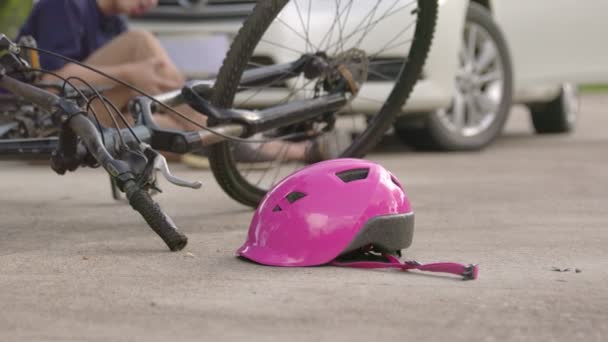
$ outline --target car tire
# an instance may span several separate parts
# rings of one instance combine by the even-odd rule
[[[477,150],[486,146],[499,136],[508,117],[512,105],[513,77],[510,53],[505,39],[501,31],[486,8],[476,3],[471,3],[468,9],[465,28],[463,35],[463,47],[460,56],[460,67],[455,83],[455,93],[453,103],[449,108],[443,109],[430,113],[409,114],[398,119],[395,125],[395,132],[402,141],[416,149],[423,150],[450,151]],[[486,92],[493,106],[491,111],[479,110],[483,115],[478,128],[473,125],[468,127],[466,121],[461,125],[452,123],[450,117],[459,123],[463,121],[462,116],[466,117],[465,121],[471,120],[481,107],[470,107],[471,101],[475,101],[473,106],[477,106],[482,100],[477,100],[477,94],[481,93],[484,97]],[[476,84],[490,74],[490,70],[499,72],[500,78],[483,86]],[[491,63],[484,68],[476,68],[482,65],[481,61],[487,62],[485,49],[491,49]],[[460,110],[459,119],[456,119],[456,102],[460,103],[462,109],[462,97],[466,98],[464,110]],[[470,40],[474,40],[473,58],[466,59],[472,54],[465,51],[472,51],[468,48]],[[469,35],[473,29],[480,38]],[[482,46],[477,47],[478,41],[482,39]],[[489,99],[484,99],[486,106]],[[472,111],[468,108],[477,108]]]
[[[573,131],[575,127],[578,115],[578,92],[577,87],[571,84],[564,84],[561,88],[560,93],[556,98],[549,102],[545,103],[529,105],[533,126],[537,134],[550,134],[569,133]]]

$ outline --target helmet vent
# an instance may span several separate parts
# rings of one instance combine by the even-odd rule
[[[403,190],[403,188],[399,181],[393,176],[391,174],[391,179],[393,183]]]
[[[273,208],[273,212],[281,212],[282,210],[282,208],[278,205],[277,205]]]
[[[301,199],[307,196],[306,194],[299,192],[292,192],[286,196],[286,198],[290,204],[292,204]]]
[[[362,180],[367,178],[369,174],[369,168],[363,168],[361,169],[354,169],[340,172],[336,174],[344,183],[349,183],[355,181]]]

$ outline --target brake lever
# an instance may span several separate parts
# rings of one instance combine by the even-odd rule
[[[7,50],[11,53],[15,54],[19,54],[21,52],[20,51],[19,47],[4,34],[0,34],[0,50],[3,51]]]
[[[159,153],[153,150],[148,146],[144,144],[143,148],[144,152],[144,155],[152,161],[146,168],[142,175],[145,179],[148,189],[158,192],[162,192],[157,185],[157,173],[158,171],[171,183],[177,186],[195,189],[199,189],[203,186],[201,181],[192,182],[182,179],[173,175],[169,169],[166,158]],[[110,177],[111,181],[112,195],[115,200],[122,200],[121,192],[112,177]]]
[[[202,186],[202,182],[198,181],[192,182],[182,179],[173,175],[169,169],[168,164],[165,157],[159,154],[155,158],[153,165],[154,171],[160,171],[163,176],[171,183],[177,186],[190,188],[195,189],[200,189]]]
[[[20,56],[21,48],[7,37],[6,35],[0,33],[0,65],[3,70],[2,75],[7,74],[11,74],[18,71],[22,72],[27,70],[30,66],[28,62]]]

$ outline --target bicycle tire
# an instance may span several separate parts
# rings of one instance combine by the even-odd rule
[[[407,100],[420,76],[432,42],[437,17],[438,5],[437,0],[417,0],[418,16],[409,54],[391,92],[379,113],[369,122],[367,127],[339,157],[361,158],[378,143],[384,134],[392,125],[395,118]],[[259,2],[244,23],[233,42],[218,75],[211,101],[213,105],[226,108],[232,108],[241,77],[256,47],[271,24],[287,4],[289,0],[269,0]],[[223,190],[233,199],[247,206],[256,207],[268,190],[260,188],[250,182],[242,176],[231,153],[229,141],[212,146],[209,155],[210,166],[216,180]]]

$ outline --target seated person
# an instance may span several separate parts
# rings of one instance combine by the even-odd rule
[[[184,79],[154,36],[144,30],[128,30],[125,20],[119,14],[137,15],[143,13],[156,5],[157,0],[41,0],[34,7],[29,17],[19,32],[19,36],[29,35],[35,38],[39,47],[85,63],[154,95],[167,91],[176,89],[183,85]],[[63,77],[77,76],[97,86],[116,86],[107,95],[121,110],[136,93],[109,80],[101,75],[53,56],[41,54],[40,61],[43,69],[53,71]],[[58,81],[51,75],[44,75],[42,81]],[[106,117],[103,123],[110,124]]]
[[[85,63],[119,79],[123,80],[153,95],[177,89],[183,86],[185,79],[154,35],[144,30],[129,30],[124,20],[120,15],[125,14],[133,16],[140,15],[156,6],[158,0],[39,0],[19,32],[20,36],[33,36],[40,47]],[[130,99],[137,94],[124,86],[118,85],[99,74],[53,56],[41,54],[40,59],[42,68],[56,73],[63,77],[77,76],[96,86],[114,86],[103,94],[123,110]],[[318,155],[318,148],[311,149],[312,143],[294,143],[288,148],[289,154],[282,159],[291,160],[311,160],[311,154]],[[172,115],[155,115],[156,122],[163,127],[187,130],[200,130],[196,126]],[[251,153],[247,150],[257,148],[248,144],[239,144],[240,148],[246,150],[237,154],[245,156],[258,155],[270,160],[274,159],[285,143],[265,143],[263,153]],[[206,117],[189,108],[178,108],[183,113],[200,124],[205,124]],[[53,75],[44,75],[42,81],[56,81]],[[111,122],[106,114],[102,124],[109,126]],[[97,110],[101,117],[104,110]]]

